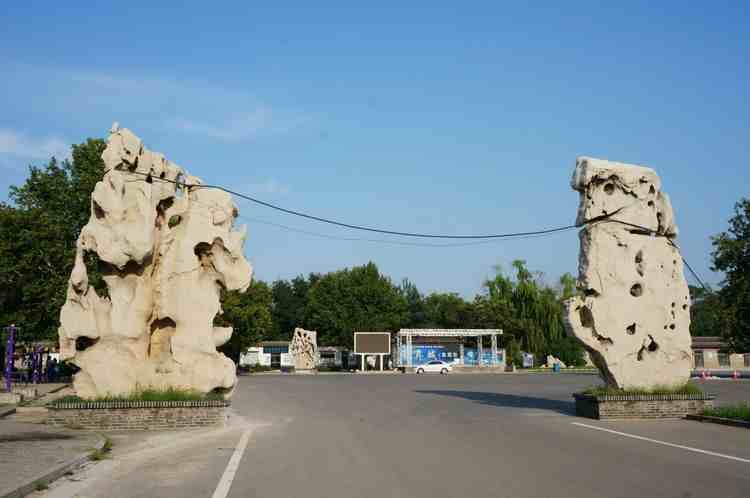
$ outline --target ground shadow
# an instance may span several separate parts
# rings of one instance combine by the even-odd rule
[[[47,441],[50,440],[61,440],[72,439],[72,435],[56,433],[42,432],[22,432],[20,433],[10,434],[4,435],[0,435],[0,443],[13,442]]]
[[[573,400],[567,401],[500,393],[454,390],[418,390],[414,392],[422,394],[429,394],[462,398],[486,405],[500,407],[548,410],[567,415],[575,415],[575,405]]]

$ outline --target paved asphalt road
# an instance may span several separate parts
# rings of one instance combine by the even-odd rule
[[[80,481],[54,486],[44,497],[71,496],[73,490],[86,497],[204,497],[213,494],[246,427],[253,429],[228,493],[228,497],[328,497],[570,497],[579,498],[722,497],[750,497],[750,430],[686,421],[636,421],[602,422],[574,417],[570,393],[597,382],[592,375],[453,375],[447,376],[383,375],[255,376],[242,378],[235,394],[233,426],[223,431],[116,436],[114,459],[86,470]],[[750,381],[705,381],[708,392],[719,391],[725,398],[750,400]],[[595,429],[604,428],[644,438],[640,439]],[[720,454],[699,453],[689,448]]]

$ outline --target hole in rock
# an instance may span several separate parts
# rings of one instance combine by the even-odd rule
[[[194,247],[194,251],[195,255],[199,257],[209,255],[211,251],[211,245],[205,242],[200,242]]]
[[[635,297],[639,297],[642,295],[643,291],[642,285],[639,283],[637,283],[632,286],[630,290],[630,294]]]
[[[94,212],[96,218],[101,220],[105,218],[106,214],[104,210],[101,207],[96,201],[92,201],[93,208]]]
[[[650,342],[647,348],[649,352],[654,352],[658,350],[658,345],[653,339],[650,335]]]
[[[84,351],[94,345],[99,341],[99,338],[91,338],[83,336],[76,338],[75,344],[76,346],[76,351]]]
[[[643,252],[640,250],[636,253],[635,258],[635,263],[638,264],[642,263],[643,259]]]
[[[634,335],[636,332],[636,323],[634,323],[625,328],[627,332],[630,335]]]
[[[652,184],[649,189],[649,193],[651,194],[655,194],[656,192],[655,188]]]
[[[672,324],[669,325],[669,329],[674,330],[675,330],[676,326],[673,322]]]
[[[164,179],[166,175],[166,172],[164,171],[162,171],[159,176],[162,179]]]
[[[584,295],[586,296],[595,297],[599,296],[599,292],[596,290],[592,288],[588,288],[584,290]]]
[[[157,211],[159,214],[163,214],[172,206],[174,202],[174,198],[172,197],[167,197],[169,198],[162,199],[157,205]]]
[[[637,361],[643,361],[643,357],[645,352],[654,352],[658,350],[658,344],[654,341],[652,336],[649,334],[649,341],[648,345],[644,345],[638,350],[637,355]]]
[[[588,328],[592,328],[594,324],[594,320],[593,315],[590,309],[586,307],[581,307],[579,311],[579,315],[582,326]]]
[[[683,304],[682,307],[683,310],[687,310],[688,306],[687,304]]]
[[[610,183],[606,183],[604,187],[604,192],[609,195],[611,195],[614,193],[615,189],[615,188],[614,184]]]
[[[153,183],[153,180],[151,175],[150,174],[146,177],[145,181],[146,183],[151,184]]]

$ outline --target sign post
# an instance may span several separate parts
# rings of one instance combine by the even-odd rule
[[[11,392],[12,386],[12,378],[14,359],[15,337],[18,330],[14,323],[4,329],[8,334],[6,349],[5,368],[4,374],[5,376],[5,389],[7,392]]]

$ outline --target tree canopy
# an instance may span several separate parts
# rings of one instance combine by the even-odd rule
[[[729,226],[728,230],[717,235],[712,239],[714,250],[712,254],[714,270],[724,272],[725,278],[723,285],[719,292],[719,298],[721,305],[721,312],[718,322],[722,324],[723,335],[728,339],[733,350],[741,352],[750,352],[750,199],[744,198],[735,204],[734,215],[729,221]]]
[[[59,161],[53,157],[44,167],[29,166],[29,177],[21,187],[10,187],[9,197],[13,204],[0,203],[0,259],[4,262],[0,267],[0,323],[16,323],[22,328],[21,337],[25,339],[51,339],[55,337],[61,307],[64,302],[67,283],[74,261],[76,239],[89,217],[90,196],[97,181],[102,177],[104,166],[100,156],[106,144],[102,140],[90,139],[83,143],[72,146],[72,159]],[[99,288],[101,282],[96,269],[92,268],[90,274],[92,284]]]

